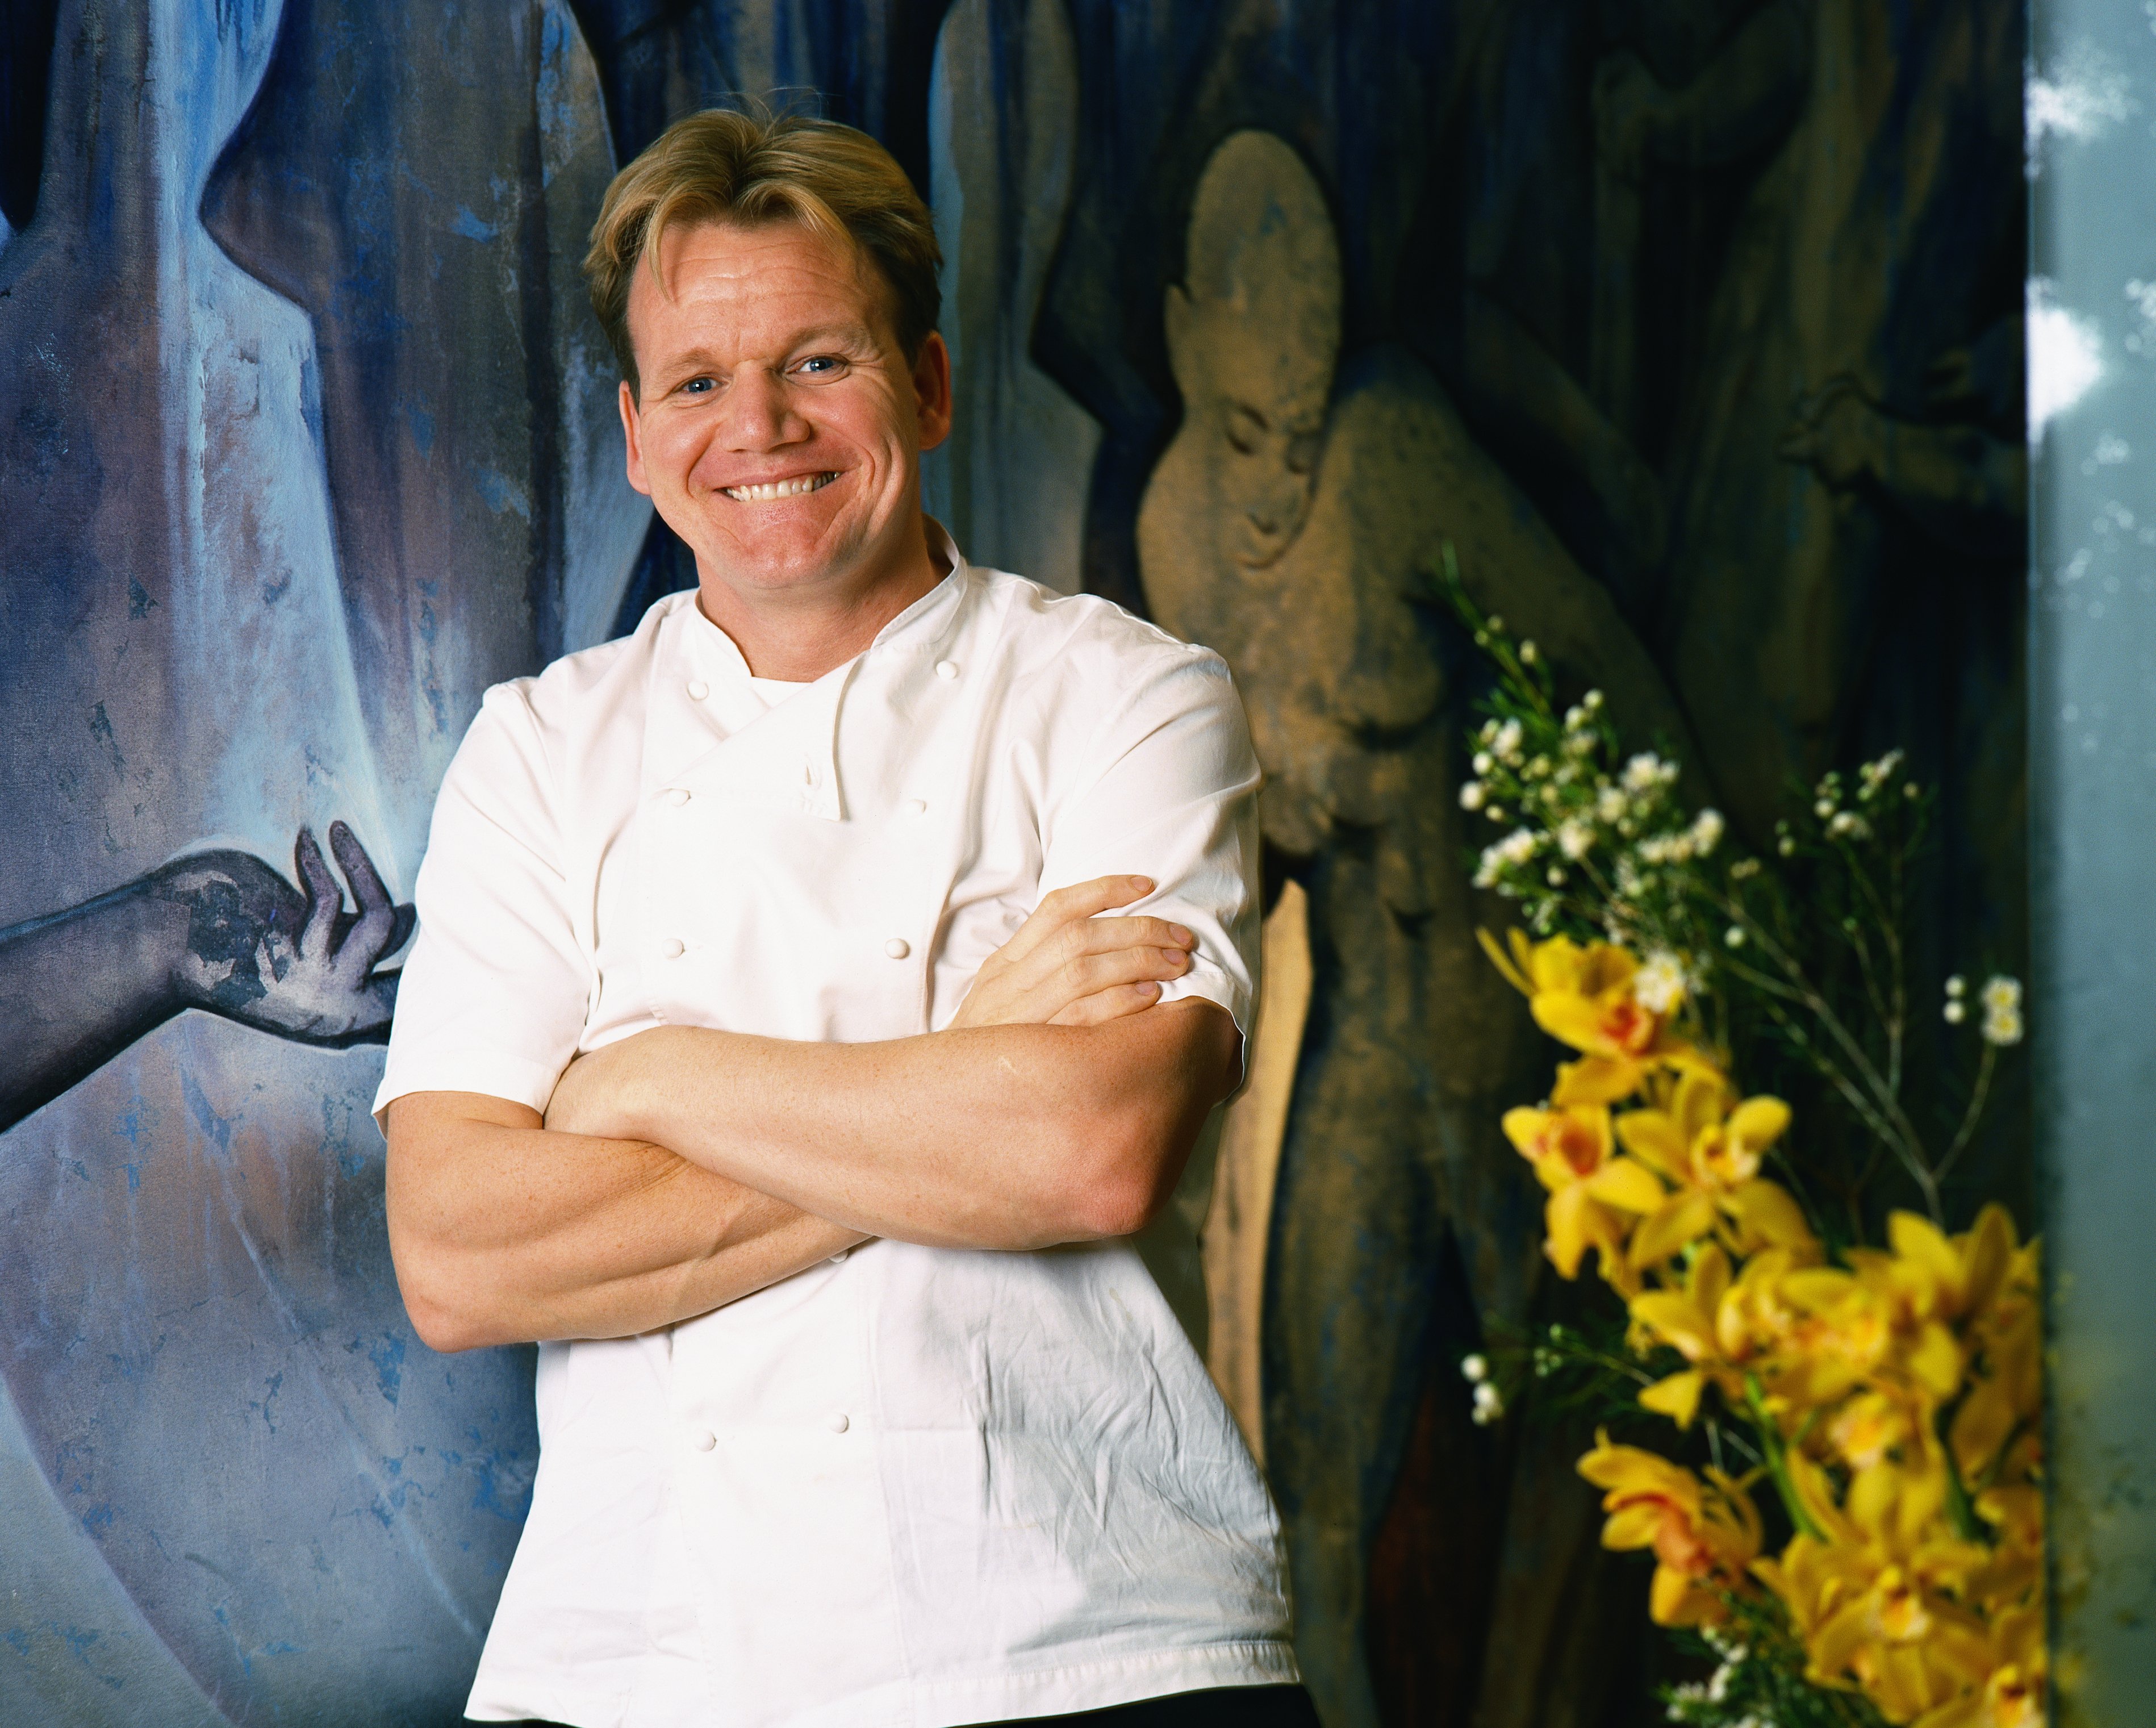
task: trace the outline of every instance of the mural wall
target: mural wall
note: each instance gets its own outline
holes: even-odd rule
[[[1692,787],[1761,844],[1794,784],[1895,743],[1945,789],[1930,903],[2015,972],[2023,948],[2020,11],[2009,0],[18,0],[0,25],[0,1722],[452,1722],[521,1520],[534,1463],[528,1352],[434,1356],[410,1333],[388,1263],[372,1094],[433,790],[485,686],[620,630],[694,568],[622,480],[612,376],[576,267],[607,178],[676,115],[746,95],[830,115],[883,136],[932,199],[943,244],[959,424],[927,476],[929,501],[974,559],[1106,594],[1228,656],[1267,770],[1268,981],[1252,1082],[1148,1246],[1274,1481],[1290,1532],[1304,1666],[1333,1728],[1445,1721],[1501,1728],[1648,1720],[1637,1581],[1609,1555],[1560,1426],[1473,1427],[1454,1363],[1484,1337],[1564,1312],[1539,1256],[1539,1202],[1496,1121],[1544,1072],[1536,1033],[1473,944],[1504,912],[1470,887],[1462,741],[1481,677],[1435,588],[1448,543],[1473,594],[1691,764]],[[1966,1181],[2019,1194],[2015,1099]]]

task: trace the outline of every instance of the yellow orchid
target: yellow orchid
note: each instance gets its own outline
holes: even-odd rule
[[[1563,1278],[1575,1278],[1587,1249],[1594,1248],[1604,1275],[1622,1288],[1630,1277],[1623,1249],[1634,1220],[1619,1209],[1630,1188],[1626,1173],[1613,1168],[1614,1141],[1607,1105],[1597,1103],[1554,1104],[1547,1109],[1514,1108],[1502,1119],[1505,1134],[1530,1163],[1549,1196],[1545,1206],[1547,1255]]]
[[[1635,957],[1620,946],[1597,942],[1584,947],[1561,935],[1534,944],[1517,928],[1507,933],[1509,953],[1484,930],[1476,933],[1482,947],[1507,980],[1529,998],[1530,1013],[1544,1031],[1581,1052],[1599,1087],[1616,1098],[1636,1091],[1651,1069],[1661,1063],[1698,1063],[1704,1060],[1694,1047],[1670,1032],[1668,1016],[1641,1003],[1634,985],[1640,968]]]
[[[1641,1406],[1673,1418],[1681,1428],[1690,1427],[1702,1394],[1710,1381],[1719,1385],[1725,1397],[1736,1398],[1741,1382],[1741,1355],[1725,1348],[1721,1325],[1722,1307],[1732,1284],[1729,1258],[1718,1246],[1709,1244],[1695,1257],[1681,1289],[1656,1289],[1635,1295],[1629,1307],[1633,1320],[1655,1340],[1675,1347],[1691,1365],[1650,1386],[1638,1396]]]
[[[1807,1677],[1818,1684],[1863,1689],[1892,1723],[1907,1724],[1979,1687],[1999,1664],[1989,1643],[1987,1623],[1964,1600],[1966,1587],[1989,1561],[1985,1547],[1953,1537],[1943,1515],[1948,1490],[1943,1468],[1930,1465],[1909,1470],[1882,1463],[1854,1475],[1844,1505],[1836,1505],[1830,1479],[1818,1466],[1794,1452],[1785,1459],[1793,1488],[1822,1536],[1799,1534],[1778,1560],[1760,1560],[1752,1570],[1781,1599],[1808,1653]]]
[[[2046,1720],[2047,1660],[2041,1608],[2034,1605],[2002,1613],[1989,1627],[1987,1642],[1994,1663],[1979,1685],[1919,1717],[1915,1728],[2042,1728]]]
[[[1710,1069],[1695,1067],[1650,1083],[1648,1105],[1616,1118],[1615,1132],[1628,1155],[1670,1185],[1667,1195],[1632,1237],[1630,1256],[1635,1268],[1658,1265],[1716,1230],[1719,1219],[1729,1220],[1732,1246],[1746,1253],[1775,1246],[1810,1251],[1815,1241],[1794,1201],[1778,1185],[1758,1175],[1764,1153],[1784,1132],[1790,1119],[1787,1104],[1768,1096],[1737,1101],[1726,1079]]]
[[[1605,1432],[1599,1432],[1597,1447],[1579,1459],[1578,1473],[1605,1492],[1602,1506],[1609,1515],[1602,1536],[1604,1546],[1614,1550],[1650,1549],[1657,1561],[1650,1595],[1650,1617],[1666,1627],[1717,1623],[1727,1616],[1724,1596],[1746,1588],[1748,1570],[1758,1554],[1762,1537],[1758,1514],[1742,1487],[1717,1470],[1707,1469],[1706,1480],[1649,1451],[1610,1443]]]

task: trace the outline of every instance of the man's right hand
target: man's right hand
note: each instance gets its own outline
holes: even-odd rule
[[[955,1028],[1027,1024],[1082,1026],[1102,1024],[1148,1008],[1159,1000],[1163,983],[1187,974],[1196,940],[1190,929],[1149,916],[1104,918],[1097,915],[1152,892],[1155,882],[1142,876],[1110,876],[1051,892],[1015,933],[984,963],[952,1025]]]

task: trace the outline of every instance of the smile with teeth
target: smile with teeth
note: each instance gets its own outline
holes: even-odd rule
[[[763,501],[807,494],[820,489],[839,477],[834,471],[779,481],[720,488],[726,496],[738,501]]]

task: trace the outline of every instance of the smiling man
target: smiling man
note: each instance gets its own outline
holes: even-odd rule
[[[439,800],[384,1083],[392,1249],[415,1326],[438,1350],[537,1340],[542,1458],[531,1514],[467,1706],[477,1720],[542,1719],[588,1728],[971,1723],[1070,1716],[1143,1725],[1314,1724],[1288,1645],[1276,1520],[1252,1462],[1165,1301],[1127,1241],[1170,1193],[1204,1118],[1238,1081],[1255,944],[1255,762],[1223,663],[1105,604],[971,566],[919,507],[919,456],[947,433],[952,404],[928,213],[889,155],[849,127],[713,111],[680,122],[615,181],[595,229],[587,273],[621,364],[629,477],[696,553],[700,587],[655,604],[634,634],[490,692]]]

